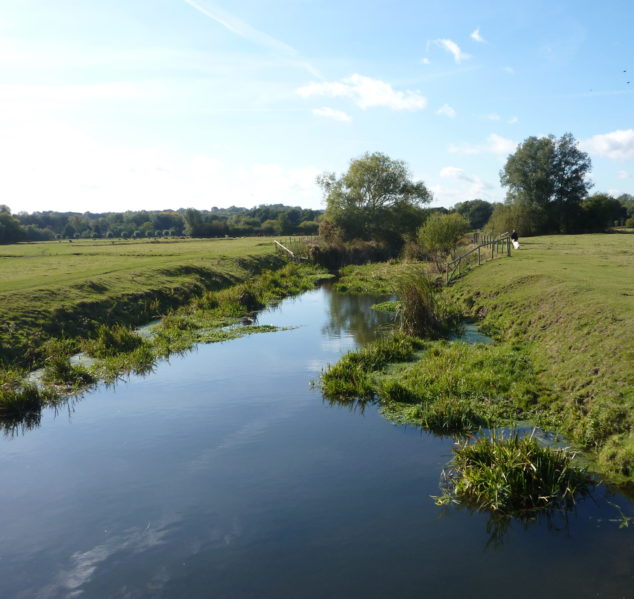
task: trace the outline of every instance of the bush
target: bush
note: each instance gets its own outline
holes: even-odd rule
[[[448,214],[443,214],[433,213],[418,230],[418,239],[423,248],[430,256],[440,272],[443,263],[447,256],[454,253],[461,239],[469,230],[469,222],[461,215],[456,213]]]

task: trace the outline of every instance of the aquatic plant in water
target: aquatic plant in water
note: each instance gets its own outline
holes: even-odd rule
[[[457,442],[454,450],[454,455],[443,477],[442,486],[444,494],[435,500],[441,505],[453,502],[477,509],[508,516],[525,516],[532,512],[557,508],[568,509],[574,505],[576,497],[589,493],[591,482],[586,472],[573,463],[575,454],[566,448],[552,448],[540,444],[534,435],[521,436],[517,430],[506,434],[494,431],[490,435]]]

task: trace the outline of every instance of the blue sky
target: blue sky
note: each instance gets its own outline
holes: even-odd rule
[[[634,8],[630,1],[558,1],[263,0],[0,0],[0,201],[16,212],[42,210],[107,211],[284,203],[309,207],[323,206],[315,176],[324,171],[344,172],[351,159],[376,150],[407,162],[415,179],[422,179],[434,193],[434,205],[449,206],[468,199],[503,200],[498,171],[519,142],[531,135],[572,133],[592,158],[594,191],[634,194]]]

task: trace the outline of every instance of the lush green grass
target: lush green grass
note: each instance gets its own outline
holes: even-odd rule
[[[396,292],[395,284],[397,279],[408,272],[420,270],[420,264],[415,264],[404,262],[391,261],[386,263],[374,263],[357,266],[353,265],[344,267],[341,271],[340,276],[334,287],[336,291],[344,293],[351,293],[381,295],[390,295]]]
[[[586,473],[573,464],[574,454],[564,448],[556,449],[542,445],[532,436],[521,436],[516,432],[505,435],[493,432],[490,436],[484,436],[473,441],[467,440],[458,443],[454,450],[454,455],[445,478],[445,495],[436,499],[440,505],[453,501],[481,510],[489,511],[507,516],[517,516],[522,517],[540,510],[557,508],[568,509],[574,504],[577,495],[587,493],[590,483]]]
[[[596,454],[600,471],[611,476],[631,478],[634,473],[634,236],[623,234],[597,234],[593,235],[533,237],[520,240],[522,247],[509,258],[500,259],[476,268],[452,287],[451,292],[472,315],[481,319],[483,330],[497,339],[520,348],[533,367],[538,386],[549,390],[548,401],[542,404],[543,414],[559,425],[570,440]]]
[[[326,398],[338,400],[368,399],[374,396],[376,389],[376,381],[374,375],[391,363],[408,361],[412,359],[415,351],[420,343],[417,339],[397,333],[379,339],[361,349],[347,353],[336,363],[328,366],[320,375],[320,387]]]
[[[377,312],[392,313],[396,313],[398,311],[399,303],[397,300],[390,300],[388,301],[382,302],[375,304],[370,307]]]
[[[0,362],[7,366],[15,365],[28,368],[43,365],[45,358],[44,344],[48,339],[91,337],[102,324],[138,325],[181,305],[211,289],[218,289],[236,284],[267,268],[279,268],[283,263],[274,253],[272,241],[267,238],[245,238],[241,239],[106,241],[46,242],[0,246]]]
[[[324,371],[320,379],[322,391],[329,398],[342,400],[378,398],[382,404],[382,412],[387,418],[396,422],[414,424],[442,434],[471,432],[483,426],[510,425],[517,421],[537,417],[540,402],[549,402],[548,394],[536,382],[533,367],[522,352],[510,347],[479,344],[471,345],[462,342],[426,341],[400,334],[367,345],[363,348],[344,355],[341,360]]]

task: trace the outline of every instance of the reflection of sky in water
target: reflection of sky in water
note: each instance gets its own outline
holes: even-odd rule
[[[555,596],[628,596],[632,587],[634,539],[612,522],[619,514],[599,493],[594,501],[581,501],[560,532],[540,521],[526,529],[515,523],[503,531],[503,544],[482,553],[489,540],[486,515],[451,510],[444,515],[429,497],[438,494],[439,475],[450,454],[452,442],[410,428],[394,426],[378,415],[374,404],[329,404],[309,383],[338,355],[371,338],[384,320],[368,307],[378,300],[361,296],[338,296],[320,289],[261,313],[259,322],[299,328],[205,346],[159,364],[154,374],[96,390],[69,410],[43,410],[40,427],[0,441],[0,531],[0,596],[26,598],[86,597],[291,598],[420,596],[491,597],[491,589],[512,588],[514,597]],[[619,496],[610,499],[634,516],[631,503]]]
[[[356,346],[354,339],[350,336],[346,337],[334,337],[323,340],[320,344],[320,347],[323,352],[338,354],[351,350]]]

